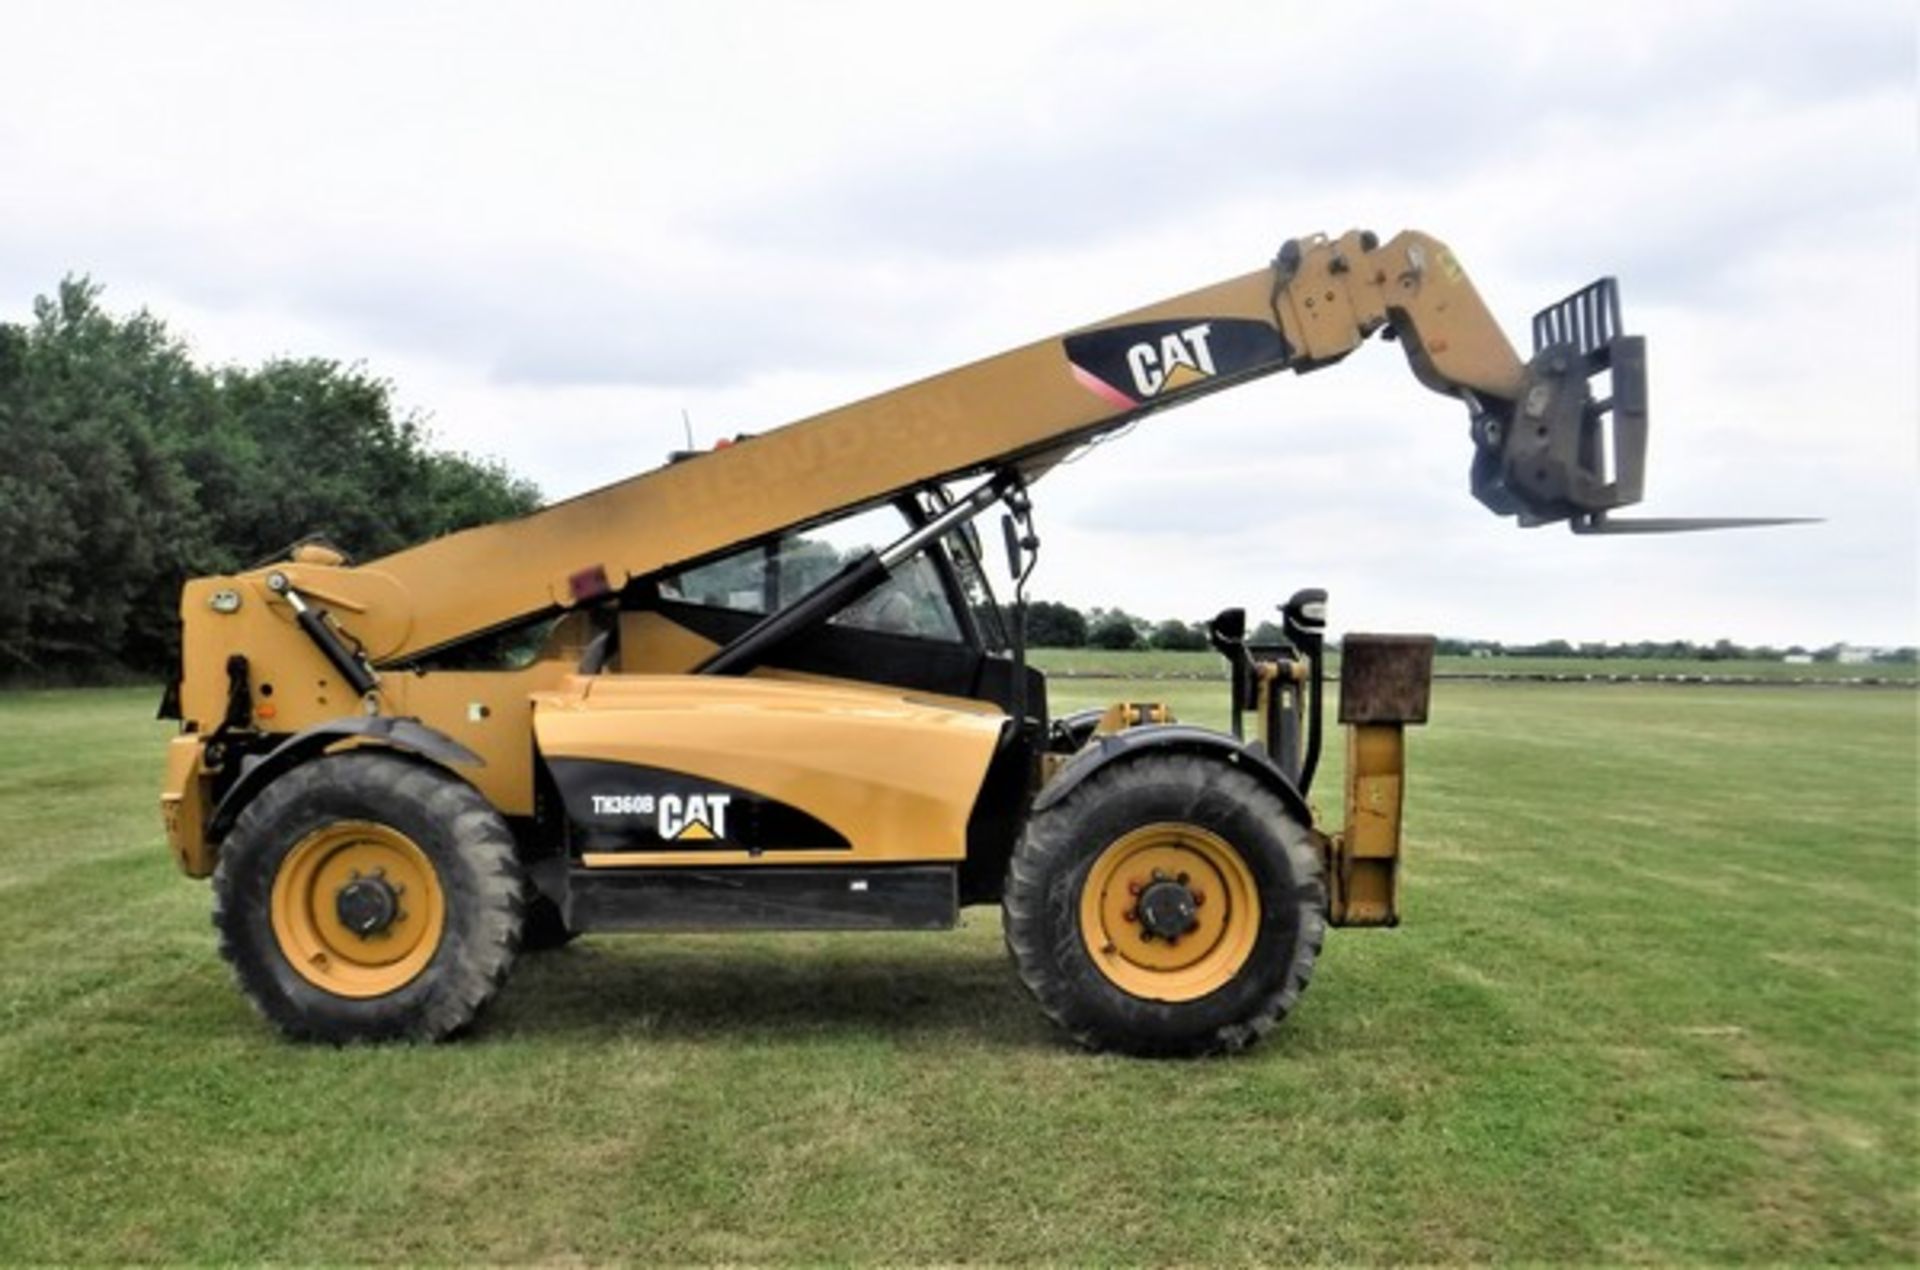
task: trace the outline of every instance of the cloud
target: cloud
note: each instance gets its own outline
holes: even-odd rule
[[[1210,11],[1211,21],[1166,25],[1159,11],[1123,10],[1087,31],[1054,32],[1059,43],[1032,57],[1034,78],[1002,105],[903,132],[783,190],[782,213],[768,226],[751,207],[722,222],[797,247],[997,256],[1013,245],[1071,247],[1178,221],[1217,201],[1258,196],[1278,202],[1333,183],[1407,190],[1411,204],[1426,186],[1515,188],[1502,176],[1551,173],[1535,202],[1587,204],[1602,216],[1662,195],[1666,164],[1707,159],[1742,168],[1800,207],[1843,208],[1862,194],[1900,189],[1900,166],[1866,139],[1844,136],[1848,119],[1799,121],[1807,105],[1911,93],[1915,72],[1911,24],[1892,6],[1849,6],[1815,24],[1795,5],[1705,5],[1516,22],[1510,4],[1431,8],[1345,6],[1333,11],[1269,5]],[[1713,121],[1711,153],[1685,152],[1702,119]],[[1339,55],[1365,30],[1364,56]],[[1566,226],[1543,207],[1540,230]]]
[[[683,407],[703,437],[778,423],[1263,263],[1286,235],[1359,226],[1442,232],[1516,336],[1530,311],[1605,271],[1621,275],[1629,325],[1650,337],[1655,393],[1650,513],[1806,512],[1834,517],[1821,530],[1632,543],[1513,531],[1466,495],[1464,412],[1412,383],[1396,350],[1369,348],[1332,371],[1254,385],[1149,421],[1044,484],[1042,591],[1149,612],[1200,614],[1251,591],[1326,580],[1354,620],[1519,636],[1676,634],[1915,641],[1915,488],[1918,483],[1915,22],[1907,5],[1836,2],[1514,8],[1510,3],[1208,6],[1172,15],[1165,5],[490,6],[43,6],[13,13],[0,113],[0,315],[18,316],[68,269],[92,270],[115,304],[151,303],[213,359],[312,354],[365,361],[431,414],[445,443],[499,455],[561,497],[653,462],[679,441]]]

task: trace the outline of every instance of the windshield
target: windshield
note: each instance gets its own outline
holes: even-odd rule
[[[658,593],[666,600],[760,615],[779,612],[808,595],[852,561],[900,537],[908,526],[899,508],[883,505],[787,534],[701,565],[662,576]],[[950,597],[933,560],[923,553],[898,564],[886,581],[829,619],[833,625],[951,643],[964,639]]]
[[[1005,624],[980,558],[980,541],[972,521],[946,536],[941,542],[961,591],[963,601],[972,615],[983,647],[993,650],[1003,650],[1009,646]],[[935,487],[920,498],[922,510],[928,516],[936,515],[954,502],[951,495],[944,487]]]

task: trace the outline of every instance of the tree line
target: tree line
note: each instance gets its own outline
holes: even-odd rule
[[[235,570],[316,531],[361,560],[457,529],[531,511],[541,501],[538,489],[492,462],[434,448],[423,417],[395,407],[391,385],[360,368],[322,359],[275,359],[255,367],[206,367],[153,315],[111,315],[100,304],[101,288],[87,278],[69,278],[34,303],[30,322],[0,324],[0,680],[82,681],[167,671],[177,653],[179,589],[188,577]]]
[[[1838,660],[1846,646],[1837,643],[1819,647],[1747,645],[1723,638],[1707,644],[1690,641],[1574,642],[1563,640],[1523,643],[1444,637],[1436,641],[1436,651],[1442,655],[1639,660],[1779,660],[1788,655],[1807,656],[1818,663]],[[1118,608],[1095,607],[1084,611],[1066,603],[1039,600],[1028,603],[1027,642],[1034,647],[1181,650],[1206,650],[1206,623],[1169,618],[1156,621],[1139,617]],[[1284,638],[1280,625],[1270,620],[1259,623],[1248,635],[1252,643],[1279,643]],[[1909,646],[1873,652],[1873,661],[1914,664],[1916,648]]]

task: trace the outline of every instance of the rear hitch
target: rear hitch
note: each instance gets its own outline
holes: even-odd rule
[[[1326,842],[1329,922],[1338,926],[1393,926],[1399,923],[1399,876],[1405,772],[1404,729],[1427,721],[1435,641],[1432,636],[1347,634],[1342,641],[1340,722],[1347,726],[1344,829]]]
[[[1329,922],[1345,926],[1393,926],[1399,923],[1399,871],[1405,767],[1404,729],[1427,722],[1435,642],[1431,635],[1347,634],[1341,642],[1339,722],[1346,726],[1345,827],[1330,835],[1315,830],[1325,866]],[[1209,639],[1231,665],[1232,726],[1235,739],[1243,738],[1243,711],[1253,709],[1259,725],[1258,743],[1304,797],[1310,790],[1321,750],[1327,592],[1310,587],[1296,592],[1282,608],[1285,644],[1247,645],[1244,610],[1228,609],[1209,622]]]

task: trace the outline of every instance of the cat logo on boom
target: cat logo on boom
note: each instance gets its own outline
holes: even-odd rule
[[[1287,350],[1275,326],[1249,319],[1205,317],[1124,325],[1074,334],[1063,341],[1074,380],[1115,406],[1131,408],[1225,376],[1234,375],[1286,360]]]
[[[1200,323],[1183,330],[1166,334],[1156,343],[1150,339],[1130,346],[1127,352],[1127,363],[1140,398],[1157,396],[1164,389],[1177,388],[1213,375],[1216,369],[1208,343],[1212,324]]]

